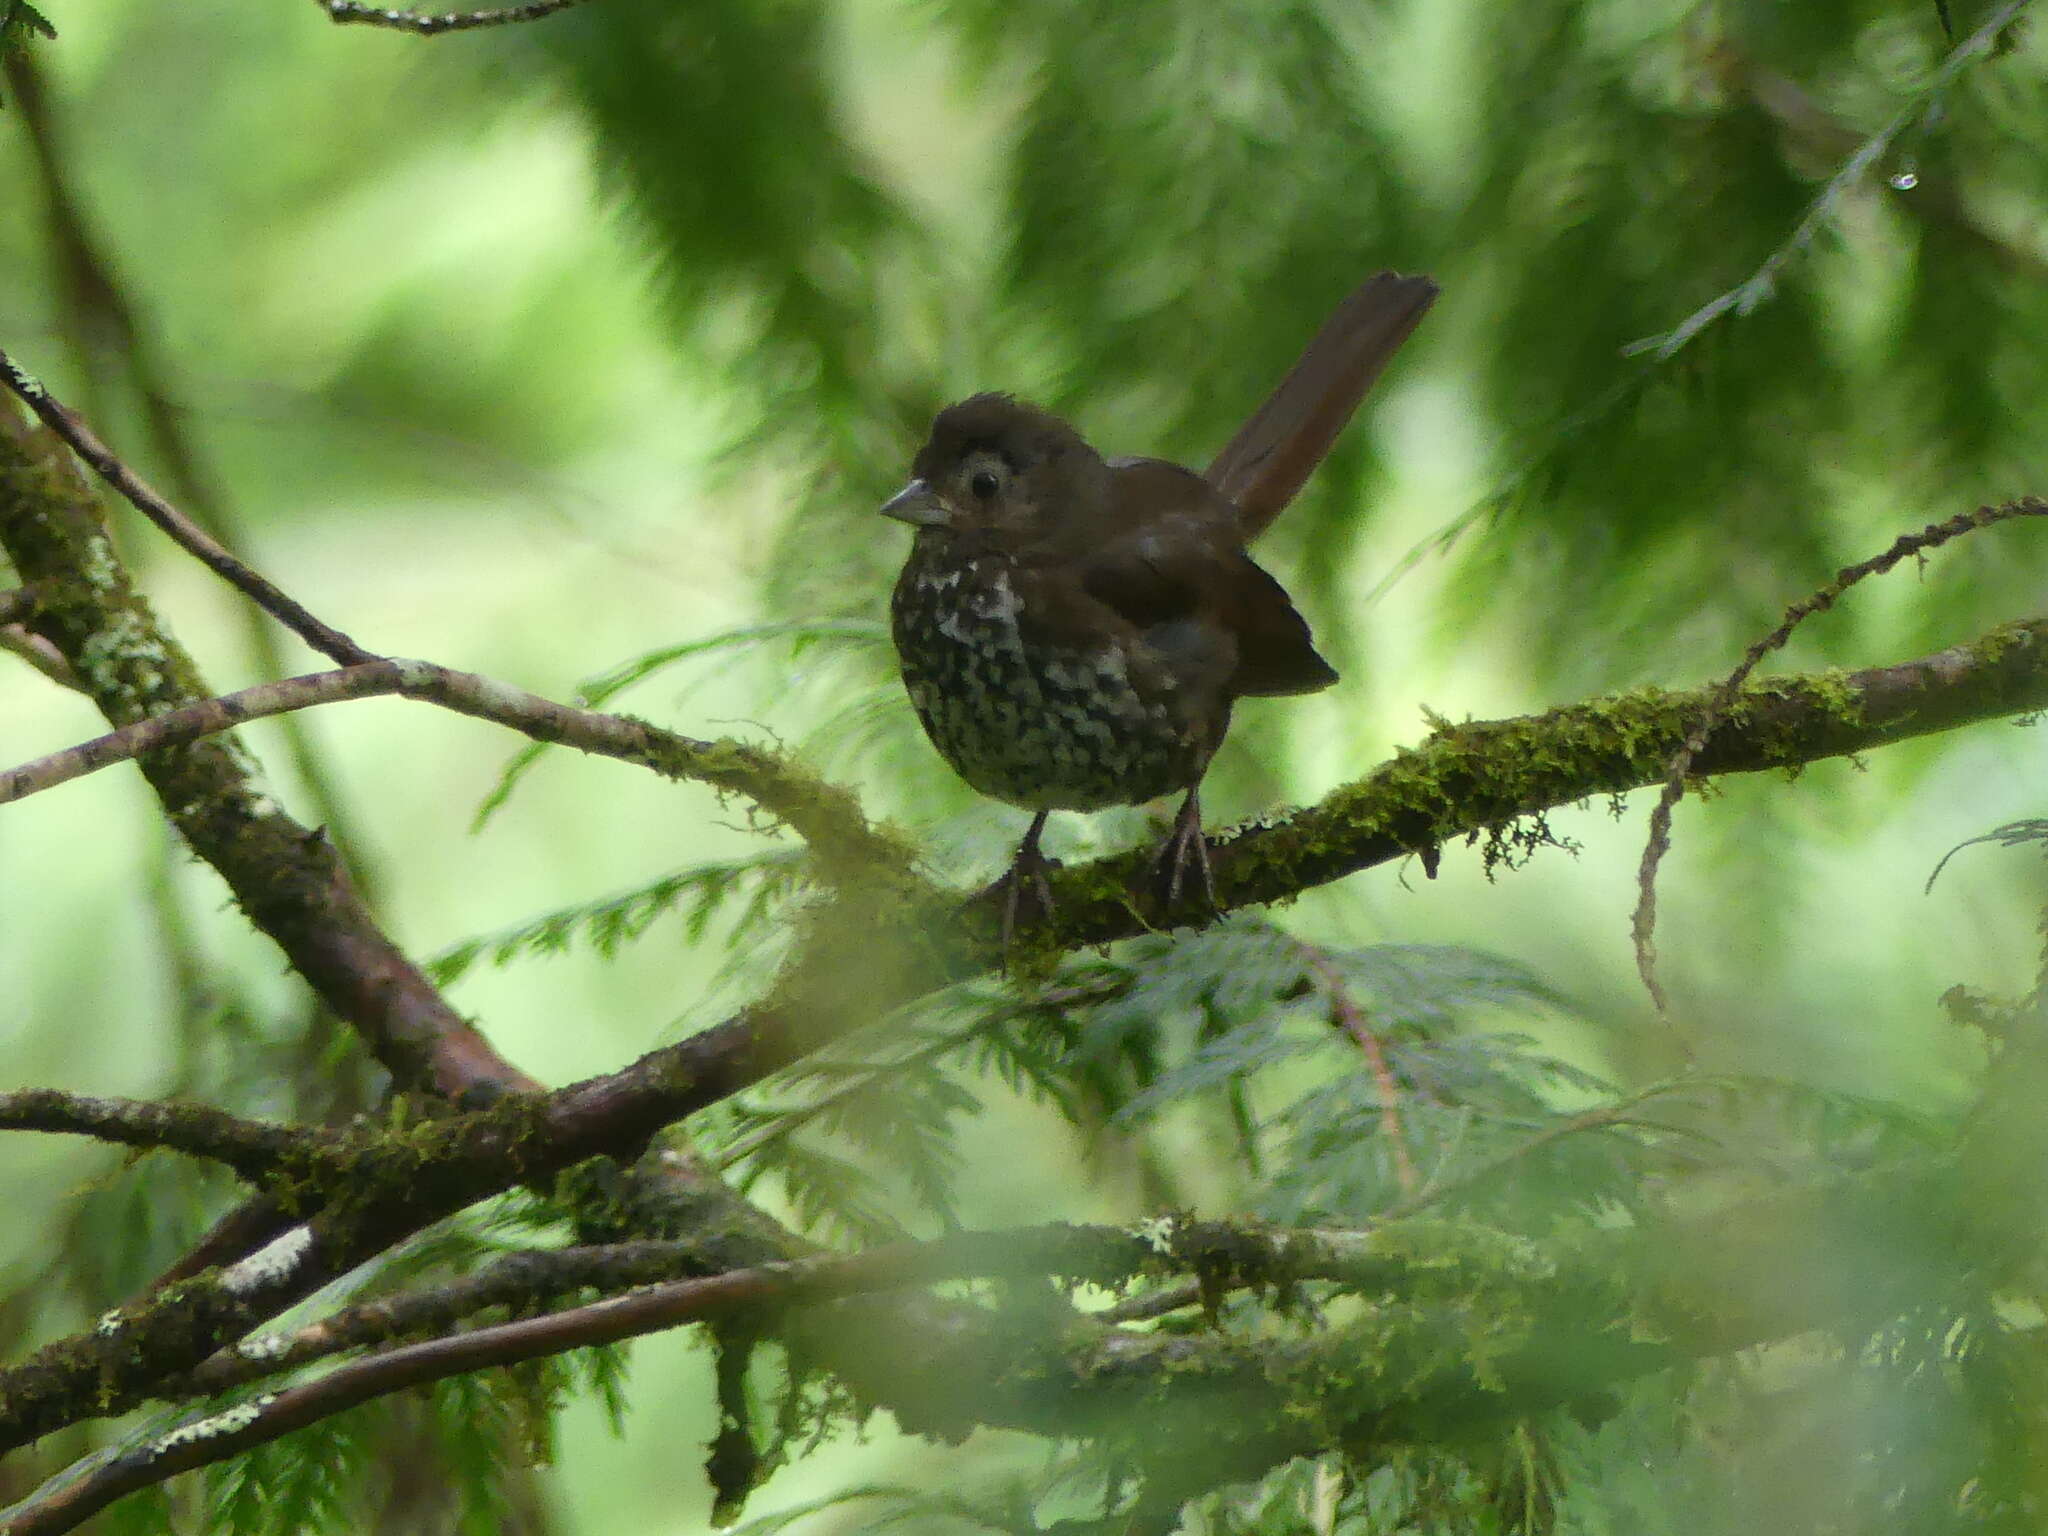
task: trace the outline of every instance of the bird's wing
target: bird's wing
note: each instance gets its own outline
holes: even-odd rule
[[[1192,674],[1221,670],[1220,680],[1233,696],[1291,694],[1315,691],[1336,681],[1338,675],[1314,649],[1308,626],[1278,582],[1249,558],[1238,541],[1233,514],[1193,472],[1157,461],[1119,461],[1119,503],[1127,510],[1136,504],[1162,509],[1137,518],[1090,553],[1083,566],[1082,585],[1087,594],[1142,631],[1147,641]],[[1142,475],[1143,486],[1129,484]]]

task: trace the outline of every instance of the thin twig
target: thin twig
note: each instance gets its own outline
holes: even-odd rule
[[[638,1240],[549,1250],[524,1250],[508,1254],[448,1283],[359,1303],[288,1331],[256,1335],[212,1357],[189,1375],[184,1384],[193,1397],[210,1396],[351,1350],[448,1329],[489,1309],[510,1306],[519,1312],[595,1289],[607,1295],[654,1283],[701,1279],[710,1268],[703,1242]]]
[[[1300,946],[1310,966],[1322,981],[1336,1021],[1359,1046],[1374,1076],[1377,1087],[1383,1131],[1390,1148],[1397,1179],[1404,1195],[1412,1197],[1420,1186],[1400,1117],[1399,1090],[1387,1059],[1382,1040],[1327,953],[1309,944]]]
[[[1638,898],[1631,924],[1638,972],[1659,1016],[1668,1017],[1668,999],[1658,979],[1654,935],[1656,915],[1656,876],[1669,847],[1673,810],[1684,792],[1685,782],[1709,737],[1723,721],[1754,667],[1769,653],[1783,646],[1803,619],[1829,608],[1851,587],[1869,577],[1887,572],[1901,561],[1980,528],[2019,517],[2048,516],[2048,501],[2027,497],[1995,507],[1982,507],[1896,539],[1885,552],[1839,571],[1831,582],[1787,609],[1777,628],[1750,646],[1739,665],[1710,693],[1705,706],[1680,748],[1668,761],[1660,797],[1651,814],[1649,832],[1638,875]]]
[[[312,648],[344,666],[375,660],[376,655],[324,622],[221,546],[217,541],[146,484],[115,455],[74,412],[55,399],[39,381],[21,368],[6,352],[0,350],[0,380],[105,481],[180,546],[300,636]]]
[[[1768,256],[1749,278],[1705,304],[1671,330],[1625,346],[1624,355],[1651,353],[1659,360],[1668,359],[1725,314],[1748,315],[1773,294],[1780,272],[1812,243],[1841,199],[1912,125],[1924,119],[1958,77],[1978,56],[1991,54],[1998,40],[2029,5],[2030,0],[2009,0],[1956,48],[1914,100],[1883,128],[1861,144],[1821,190],[1787,240]]]
[[[466,12],[426,14],[380,8],[350,0],[314,0],[334,23],[364,25],[428,36],[536,21],[579,4],[584,0],[535,0],[531,3],[499,9]]]

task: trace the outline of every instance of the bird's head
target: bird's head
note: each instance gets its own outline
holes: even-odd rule
[[[1005,394],[980,394],[945,409],[935,418],[929,438],[914,460],[912,480],[880,509],[883,514],[925,529],[986,532],[1022,542],[1051,537],[1062,529],[1094,522],[1094,513],[1107,504],[1111,473],[1101,457],[1066,421]]]

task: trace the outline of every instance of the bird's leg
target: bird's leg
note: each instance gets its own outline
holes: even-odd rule
[[[1174,825],[1155,858],[1155,877],[1163,883],[1165,904],[1169,910],[1178,905],[1190,863],[1199,875],[1204,900],[1213,911],[1217,902],[1207,842],[1202,830],[1197,781],[1189,790],[1175,818]]]
[[[1034,816],[1010,869],[1002,879],[1005,890],[1001,933],[1003,948],[1008,951],[1022,906],[1023,891],[1028,883],[1038,906],[1038,914],[1041,919],[1052,917],[1054,904],[1046,874],[1055,864],[1040,851],[1040,839],[1049,815],[1048,811],[1040,810]]]

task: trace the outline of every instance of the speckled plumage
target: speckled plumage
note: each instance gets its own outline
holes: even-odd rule
[[[971,786],[984,794],[1029,809],[1090,811],[1148,800],[1189,786],[1198,776],[1210,749],[1183,689],[1172,675],[1140,665],[1136,681],[1127,648],[1113,637],[1076,645],[1044,632],[1023,609],[1017,590],[1028,583],[1013,557],[994,551],[956,560],[943,537],[921,531],[892,601],[892,630],[912,704],[937,750]]]

